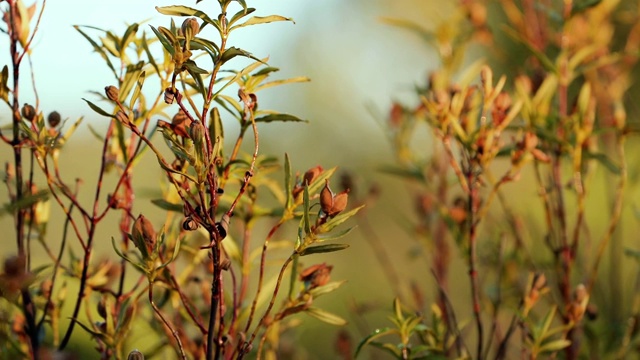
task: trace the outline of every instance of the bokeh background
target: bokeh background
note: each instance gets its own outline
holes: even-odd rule
[[[247,28],[234,33],[233,45],[241,46],[260,58],[269,56],[269,65],[281,68],[278,77],[309,76],[312,82],[292,85],[266,91],[260,98],[261,107],[276,109],[311,121],[307,124],[275,124],[261,130],[261,151],[283,158],[286,151],[291,155],[293,168],[302,171],[317,165],[328,167],[336,166],[353,174],[363,188],[375,184],[382,190],[380,198],[373,207],[366,210],[378,238],[382,239],[392,261],[399,266],[400,273],[429,287],[433,285],[428,262],[406,256],[416,248],[406,232],[407,221],[402,217],[411,213],[410,193],[401,181],[379,171],[380,167],[393,161],[392,150],[385,133],[384,120],[392,101],[415,102],[414,85],[423,83],[430,69],[438,68],[437,56],[419,38],[381,23],[380,17],[397,17],[415,21],[431,29],[449,17],[454,2],[415,0],[249,0],[249,5],[258,9],[257,15],[277,14],[294,18],[295,24],[279,23]],[[128,24],[135,22],[167,26],[168,18],[155,13],[154,6],[174,5],[174,1],[133,1],[122,0],[85,2],[66,0],[48,1],[32,55],[32,61],[41,108],[46,112],[56,110],[71,122],[82,116],[86,118],[81,129],[64,149],[62,169],[68,180],[77,177],[86,179],[85,197],[89,199],[98,168],[88,160],[99,156],[99,145],[87,129],[87,123],[98,129],[105,128],[107,120],[93,113],[81,99],[93,97],[88,91],[100,91],[113,82],[100,57],[72,26],[85,24],[122,33]],[[332,303],[320,303],[350,320],[352,329],[383,324],[393,296],[384,273],[367,243],[366,232],[357,229],[348,239],[351,248],[331,258],[334,279],[349,279],[349,283],[337,292]],[[302,358],[324,359],[332,357],[336,329],[310,318],[306,326],[295,335],[295,347],[311,349]],[[154,211],[148,202],[155,195],[145,191],[145,184],[162,177],[154,159],[146,154],[148,171],[140,171],[136,178],[141,190],[135,212]],[[369,324],[363,324],[348,315],[353,301],[368,302],[383,309],[373,313]],[[111,251],[110,238],[117,235],[117,227],[102,226],[104,242],[97,245],[97,251]],[[0,258],[15,253],[13,234],[5,231]],[[28,76],[23,76],[22,102],[36,103]],[[8,44],[5,37],[0,37],[0,64],[8,64]],[[466,286],[452,298],[454,303],[464,303],[467,295]],[[0,125],[8,124],[9,115],[6,109],[0,109]],[[533,198],[536,191],[522,186],[522,196]],[[11,159],[5,147],[0,153],[0,164]],[[1,228],[10,228],[12,224],[8,217],[0,218]],[[60,233],[53,223],[50,234]],[[459,266],[459,276],[465,273],[464,266]],[[638,197],[638,189],[630,195]]]

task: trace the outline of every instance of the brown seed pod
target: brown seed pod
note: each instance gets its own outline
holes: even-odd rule
[[[115,102],[118,101],[119,97],[119,90],[117,87],[113,86],[109,86],[105,87],[105,93],[108,99]]]
[[[48,115],[47,119],[49,126],[53,128],[58,126],[61,121],[61,116],[57,111],[53,111]]]
[[[22,117],[31,122],[35,119],[36,115],[36,113],[35,108],[31,105],[25,103],[22,108],[21,111]]]

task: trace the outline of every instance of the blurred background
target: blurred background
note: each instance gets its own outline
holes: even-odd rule
[[[448,18],[455,2],[414,0],[278,0],[250,0],[248,5],[258,9],[256,15],[276,14],[294,18],[295,23],[277,23],[248,28],[235,32],[231,45],[240,46],[260,58],[269,56],[269,65],[281,68],[277,78],[308,76],[312,82],[281,87],[261,93],[260,106],[292,114],[311,121],[307,124],[271,124],[261,131],[261,152],[283,158],[286,151],[291,157],[293,169],[302,172],[318,164],[326,168],[335,166],[354,175],[363,192],[374,183],[381,191],[380,200],[366,210],[377,237],[382,240],[392,262],[399,265],[399,273],[432,289],[434,283],[429,266],[424,260],[407,260],[415,247],[409,236],[407,220],[402,218],[412,213],[411,195],[403,182],[379,171],[380,167],[395,160],[383,125],[393,101],[415,102],[415,85],[423,85],[429,72],[439,66],[437,56],[418,37],[381,23],[380,17],[394,17],[412,20],[430,30]],[[32,55],[32,60],[41,110],[58,112],[71,123],[81,116],[86,117],[82,127],[65,148],[61,167],[69,182],[74,177],[85,179],[86,199],[90,199],[98,168],[93,164],[86,165],[83,159],[96,159],[99,154],[99,145],[87,129],[87,123],[98,129],[106,127],[107,119],[94,114],[81,99],[94,97],[88,91],[100,91],[114,81],[100,57],[72,26],[89,25],[120,33],[133,22],[167,26],[169,20],[155,11],[154,6],[174,5],[174,1],[136,1],[124,0],[80,2],[68,0],[48,1]],[[347,318],[351,329],[375,327],[384,323],[393,296],[384,273],[367,242],[367,232],[360,226],[347,240],[353,247],[330,258],[333,280],[349,279],[349,283],[335,294],[332,301],[319,304]],[[334,355],[333,347],[337,329],[310,318],[304,328],[295,334],[295,347],[312,349],[298,358],[326,359]],[[154,194],[145,193],[145,183],[162,177],[154,159],[147,153],[148,171],[139,171],[136,180],[141,190],[134,213],[156,210],[148,203]],[[370,302],[373,308],[382,307],[366,323],[350,317],[355,302]],[[104,243],[97,245],[97,252],[111,251],[110,237],[117,235],[117,227],[102,226]],[[31,103],[37,102],[28,76],[23,76],[21,101]],[[12,231],[0,253],[0,259],[16,252]],[[9,64],[7,39],[0,36],[0,65]],[[535,190],[522,185],[513,185],[526,198],[535,198]],[[452,301],[465,303],[468,296],[465,285],[462,292],[454,294]],[[9,114],[5,108],[0,110],[0,126],[8,124]],[[10,155],[6,148],[0,152],[0,164],[9,161]],[[13,225],[8,217],[2,217],[0,227],[9,228]],[[537,214],[523,201],[522,206],[530,214]],[[457,266],[459,276],[465,274],[465,266]],[[50,234],[60,233],[53,223]],[[460,315],[463,319],[469,315],[462,310]]]

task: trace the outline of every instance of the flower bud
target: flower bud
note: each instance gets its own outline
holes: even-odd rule
[[[326,285],[330,280],[330,274],[333,266],[323,263],[319,264],[313,265],[303,270],[300,274],[300,280],[304,282],[307,289],[312,289],[321,286]]]
[[[132,239],[135,245],[141,252],[144,258],[148,258],[153,252],[155,248],[156,244],[156,233],[150,221],[145,217],[141,214],[136,220],[133,225],[132,230]]]
[[[118,111],[116,114],[116,120],[128,127],[130,126],[130,120],[128,116],[125,112],[121,111]]]
[[[119,97],[119,90],[117,87],[113,86],[109,86],[105,87],[105,93],[108,99],[115,102],[118,101]]]
[[[128,354],[127,360],[144,360],[145,358],[143,354],[139,350],[135,349]]]
[[[34,107],[33,106],[26,103],[22,106],[21,112],[22,116],[27,120],[31,122],[32,121],[34,120],[36,116],[36,112]]]
[[[61,121],[61,116],[57,111],[53,111],[48,115],[47,119],[49,126],[53,128],[57,126],[58,126]]]
[[[191,139],[192,139],[197,151],[199,150],[203,150],[203,146],[205,142],[205,133],[206,129],[200,121],[192,122],[189,128],[189,134]]]
[[[181,29],[185,37],[190,37],[186,35],[188,34],[192,37],[198,34],[200,29],[200,26],[196,18],[187,18],[182,24]]]

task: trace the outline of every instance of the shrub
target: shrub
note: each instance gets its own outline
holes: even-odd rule
[[[33,49],[33,39],[45,10],[44,3],[27,8],[21,0],[8,0],[3,6],[12,63],[4,67],[0,79],[0,96],[11,111],[11,125],[0,136],[14,160],[6,165],[5,183],[10,197],[2,212],[14,218],[17,254],[5,258],[0,283],[1,306],[0,353],[7,358],[48,358],[54,351],[64,353],[79,331],[89,334],[101,358],[168,356],[167,351],[180,358],[242,358],[251,353],[272,358],[278,353],[279,335],[300,322],[290,317],[301,312],[332,324],[343,324],[345,320],[314,305],[315,299],[339,288],[344,282],[330,280],[332,264],[307,262],[306,256],[334,252],[349,246],[333,241],[348,234],[351,229],[337,229],[360,209],[348,209],[348,191],[333,193],[329,183],[336,169],[318,166],[294,177],[287,154],[284,160],[284,184],[278,183],[278,158],[259,153],[259,128],[273,122],[300,122],[299,117],[266,109],[257,99],[261,91],[275,86],[308,81],[305,77],[272,80],[278,69],[241,48],[230,46],[229,41],[236,29],[291,19],[279,15],[255,16],[244,0],[208,2],[193,7],[178,5],[155,8],[161,13],[182,20],[178,26],[172,18],[167,27],[131,24],[119,34],[108,30],[75,26],[113,74],[113,82],[84,100],[90,109],[110,123],[104,132],[89,128],[103,148],[98,159],[79,159],[83,167],[98,163],[98,179],[93,185],[85,184],[60,170],[59,158],[76,155],[64,152],[66,144],[83,119],[70,123],[55,111],[21,103],[20,77],[25,75],[23,63]],[[156,180],[136,171],[145,153],[155,159],[162,172],[153,204],[164,211],[164,220],[138,213],[134,177]],[[105,241],[105,220],[116,216],[119,235],[110,239],[115,257],[95,254],[96,243]],[[64,213],[63,234],[48,233],[50,206]],[[148,332],[148,344],[131,343],[134,327]],[[36,245],[42,246],[46,254],[42,267],[32,253]],[[281,263],[271,272],[268,255],[276,250]],[[235,137],[224,130],[232,119],[236,121],[240,131]],[[263,220],[272,225],[264,237],[256,228],[256,223]],[[279,240],[274,239],[289,222],[296,226]],[[84,192],[92,194],[90,201],[82,201]],[[243,68],[234,71],[228,66],[244,64]]]

